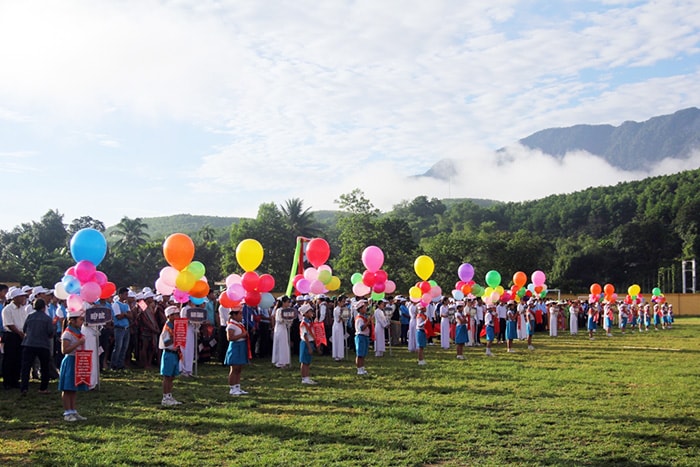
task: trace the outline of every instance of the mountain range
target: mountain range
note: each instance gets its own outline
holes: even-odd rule
[[[522,146],[545,153],[560,159],[571,151],[585,151],[603,158],[615,167],[626,170],[648,169],[657,161],[667,158],[686,158],[695,150],[700,149],[700,109],[692,107],[667,115],[657,116],[643,122],[627,121],[618,126],[606,124],[597,125],[581,124],[564,128],[550,128],[539,131],[518,141]],[[447,180],[456,170],[455,159],[441,159],[421,176]],[[508,148],[500,148],[498,152],[504,152]]]

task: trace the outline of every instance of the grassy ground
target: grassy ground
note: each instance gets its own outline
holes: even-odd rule
[[[467,349],[465,362],[454,359],[454,349],[427,348],[425,367],[417,367],[415,355],[402,348],[379,360],[370,355],[367,361],[368,377],[356,376],[352,362],[335,363],[330,357],[314,356],[311,376],[320,383],[314,387],[301,386],[297,370],[281,370],[259,360],[244,369],[242,387],[250,392],[249,396],[229,397],[225,368],[214,364],[201,365],[197,380],[176,379],[174,396],[186,404],[173,408],[160,408],[160,379],[155,371],[132,370],[104,375],[100,390],[78,395],[78,410],[90,420],[76,423],[63,422],[59,392],[45,397],[36,393],[39,383],[33,382],[29,395],[21,398],[18,392],[0,392],[0,464],[5,465],[515,465],[700,465],[699,407],[700,357],[700,318],[684,318],[671,330],[605,338],[600,332],[593,343],[584,336],[535,337],[536,350],[529,353],[521,342],[516,344],[517,354],[507,354],[502,346],[496,346],[496,358],[485,358],[482,348]]]

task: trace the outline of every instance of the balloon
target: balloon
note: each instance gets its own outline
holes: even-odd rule
[[[440,297],[442,295],[442,291],[440,287],[438,286],[433,286],[430,291],[429,293],[433,299],[436,298]]]
[[[385,293],[390,294],[394,293],[396,289],[396,285],[393,281],[389,280],[388,279],[385,283]]]
[[[545,298],[547,294],[547,289],[544,289],[540,294],[540,298]]]
[[[421,301],[426,303],[428,304],[431,302],[432,298],[432,297],[429,292],[427,293],[422,294],[421,299]]]
[[[310,281],[315,281],[318,277],[318,270],[312,267],[305,269],[303,274],[306,279]]]
[[[95,229],[87,228],[80,230],[73,235],[70,242],[70,251],[73,258],[77,263],[84,260],[91,262],[95,266],[100,264],[106,255],[107,249],[107,242],[103,234]]]
[[[612,295],[615,291],[614,285],[607,283],[603,288],[605,295]]]
[[[242,277],[241,284],[246,291],[249,292],[256,291],[258,287],[259,283],[259,278],[258,274],[253,271],[249,271],[244,273]]]
[[[80,296],[82,300],[89,303],[93,303],[99,299],[102,291],[101,286],[95,282],[87,282],[83,284],[80,290]]]
[[[275,285],[274,277],[269,274],[263,274],[259,276],[258,289],[261,293],[266,293],[272,291]]]
[[[83,301],[79,295],[75,294],[70,294],[67,299],[67,307],[69,311],[77,311],[81,310],[83,305]]]
[[[180,272],[177,277],[175,282],[176,288],[182,291],[189,291],[194,285],[196,281],[195,277],[192,273],[185,269]]]
[[[499,286],[494,287],[494,289],[497,293],[498,291],[499,296],[504,294],[505,290],[502,286],[498,285]]]
[[[233,301],[239,301],[243,299],[245,295],[245,290],[242,284],[233,284],[227,288],[225,292],[228,297]]]
[[[104,272],[100,271],[96,271],[93,279],[97,284],[101,286],[107,283],[108,279],[106,274]]]
[[[484,288],[482,296],[491,296],[494,291],[494,288],[489,286],[489,287]]]
[[[196,280],[197,280],[201,279],[204,275],[206,270],[205,269],[205,265],[198,261],[192,261],[185,269],[192,273]]]
[[[75,275],[81,283],[89,282],[93,280],[96,270],[95,266],[92,262],[85,260],[80,260],[75,266]]]
[[[317,268],[325,263],[328,259],[330,255],[330,247],[327,241],[321,238],[315,238],[308,242],[306,250],[306,256],[308,260],[313,266]]]
[[[602,292],[602,288],[599,284],[595,283],[593,283],[590,287],[590,293],[593,295],[598,295]]]
[[[200,305],[204,303],[205,299],[204,297],[198,297],[190,296],[189,302],[190,301],[196,305]]]
[[[474,274],[474,269],[472,265],[468,263],[464,263],[459,266],[458,271],[458,275],[462,282],[469,282],[473,278]]]
[[[331,279],[332,275],[331,271],[327,270],[319,270],[318,273],[318,280],[322,282],[323,284],[327,284]]]
[[[263,247],[257,240],[251,239],[245,239],[239,243],[236,249],[236,259],[243,270],[247,272],[255,270],[262,262],[264,255]]]
[[[501,281],[501,274],[494,270],[490,270],[486,275],[485,277],[485,281],[489,286],[494,288],[498,286],[499,285]]]
[[[112,282],[108,282],[101,287],[101,291],[100,298],[105,299],[107,299],[113,296],[116,292],[116,285]]]
[[[661,295],[661,289],[658,287],[656,287],[652,289],[652,294],[655,295]]]
[[[332,268],[329,266],[325,264],[324,264],[320,266],[316,269],[320,272],[321,271],[327,271],[331,273],[332,275]]]
[[[492,302],[497,302],[500,297],[500,296],[497,291],[493,291],[491,295],[490,296]]]
[[[532,283],[536,286],[540,286],[544,284],[546,280],[546,276],[545,273],[540,270],[537,270],[532,273],[531,277]]]
[[[185,234],[181,233],[175,233],[166,238],[163,244],[163,253],[166,260],[171,266],[180,271],[189,265],[194,256],[195,246],[191,238]]]
[[[363,276],[361,273],[357,272],[355,272],[351,277],[351,284],[354,285],[357,283],[362,281]]]
[[[70,276],[63,276],[62,281],[66,293],[71,294],[78,294],[80,291],[80,286],[81,288],[80,282],[76,277]]]
[[[420,255],[414,262],[414,269],[416,273],[419,277],[425,281],[431,276],[434,270],[434,263],[431,257],[424,255]]]
[[[310,288],[310,292],[316,295],[324,293],[326,289],[324,285],[321,281],[317,280],[315,280],[311,282]]]
[[[233,300],[228,296],[226,292],[222,292],[219,297],[218,301],[219,301],[220,305],[226,308],[232,308],[239,305],[240,303],[239,301]]]
[[[421,297],[423,293],[421,289],[419,287],[415,286],[414,286],[410,288],[409,293],[409,297],[414,298],[419,298]]]
[[[159,278],[163,280],[164,283],[170,286],[175,287],[175,283],[179,272],[178,270],[170,266],[165,266],[167,267],[162,268],[159,274]]]
[[[189,301],[190,297],[188,293],[184,291],[180,290],[176,288],[173,292],[172,297],[174,301],[181,304],[186,303]]]
[[[362,278],[362,283],[369,287],[372,287],[375,283],[375,273],[368,270],[367,270],[363,273]]]
[[[510,293],[509,292],[505,292],[500,296],[500,300],[504,302],[506,302],[512,299],[512,297]]]
[[[293,286],[296,287],[297,282],[302,279],[304,278],[302,274],[297,274],[294,278],[292,284],[293,282]]]
[[[432,287],[430,283],[426,281],[422,281],[417,284],[417,287],[419,287],[422,293],[428,293]]]
[[[244,298],[246,304],[253,307],[257,307],[260,303],[261,299],[261,295],[259,292],[255,291],[248,291],[245,296],[245,300]]]
[[[65,276],[69,275],[75,277],[76,277],[75,266],[72,266],[66,270],[64,274]]]
[[[341,284],[340,279],[336,276],[332,276],[330,281],[326,284],[325,283],[326,287],[329,291],[333,291],[338,290]]]
[[[369,246],[362,252],[362,261],[367,270],[374,272],[380,269],[383,264],[384,260],[384,253],[379,247],[375,246]]]
[[[67,299],[69,295],[65,290],[65,288],[62,282],[57,282],[54,286],[54,296],[59,299],[63,300]]]
[[[155,287],[157,292],[164,295],[171,295],[175,288],[174,286],[166,283],[162,277],[159,277],[155,282]],[[103,288],[103,295],[104,293],[104,286]],[[104,298],[106,297],[101,297]]]
[[[383,270],[379,270],[375,272],[375,283],[384,283],[386,282],[388,278],[388,274]]]
[[[470,294],[472,291],[472,285],[468,284],[464,284],[460,289],[460,290],[465,296]]]
[[[633,297],[638,295],[641,291],[640,285],[634,284],[628,287],[628,294]]]
[[[526,284],[527,280],[527,277],[525,273],[521,271],[517,271],[513,276],[513,282],[518,288],[522,287]]]
[[[274,305],[275,301],[275,300],[274,296],[270,293],[262,293],[261,298],[259,306],[262,308],[270,308]]]
[[[356,283],[358,284],[354,284],[352,289],[354,294],[357,296],[364,296],[370,293],[370,288],[361,282]]]
[[[477,284],[473,284],[475,285],[472,285],[471,292],[474,296],[481,296],[483,293],[483,287]]]
[[[452,295],[455,300],[463,300],[465,295],[463,293],[461,290],[453,290],[452,293]]]
[[[302,294],[305,294],[309,292],[311,283],[310,281],[304,278],[305,279],[300,279],[295,286],[298,292]]]
[[[197,280],[194,285],[189,291],[190,296],[196,298],[204,298],[208,295],[210,288],[208,282],[201,280]]]
[[[383,292],[377,293],[379,292],[372,292],[371,297],[372,300],[377,301],[384,299],[385,295],[385,293]]]
[[[241,282],[241,276],[237,274],[231,274],[226,278],[225,282],[227,287],[229,287],[233,284],[240,284]]]
[[[376,293],[384,293],[386,288],[385,282],[377,282],[373,285],[372,290]]]

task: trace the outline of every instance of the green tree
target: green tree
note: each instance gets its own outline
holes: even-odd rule
[[[132,250],[147,243],[149,239],[149,237],[145,230],[149,227],[139,218],[131,219],[127,217],[123,217],[115,227],[115,229],[110,235],[116,239],[115,247],[118,249],[127,250]]]
[[[83,216],[72,221],[67,230],[69,235],[71,237],[77,232],[82,229],[87,228],[91,228],[103,232],[106,230],[104,223],[101,221],[93,218],[89,216]]]
[[[284,205],[280,206],[281,211],[287,228],[290,233],[295,236],[300,236],[308,238],[312,238],[320,235],[321,231],[316,223],[313,213],[310,212],[310,208],[303,209],[303,201],[298,198],[293,198],[286,201]]]

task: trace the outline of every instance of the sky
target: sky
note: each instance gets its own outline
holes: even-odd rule
[[[358,187],[381,211],[417,196],[521,201],[700,167],[700,153],[683,160],[663,160],[649,170],[623,171],[588,153],[570,153],[561,160],[517,145],[518,140],[542,129],[580,124],[622,124],[700,105],[700,1],[573,0],[416,1],[406,0],[307,1],[181,0],[63,1],[0,0],[0,169],[3,205],[0,230],[9,230],[22,223],[36,221],[51,208],[59,211],[67,222],[88,215],[110,226],[125,217],[151,217],[183,213],[254,218],[260,203],[280,203],[300,197],[311,210],[338,209],[334,200]],[[445,157],[457,160],[459,166],[450,182],[411,178]],[[496,149],[508,147],[507,155],[496,157]],[[525,175],[530,184],[513,183]]]

